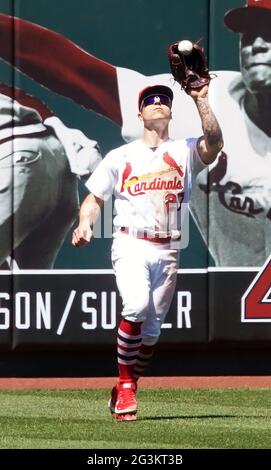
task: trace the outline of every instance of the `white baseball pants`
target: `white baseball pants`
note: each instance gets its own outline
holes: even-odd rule
[[[113,240],[112,249],[112,262],[116,277],[117,285],[122,299],[123,305],[122,316],[131,321],[139,322],[143,322],[142,329],[142,338],[145,343],[155,343],[159,338],[161,326],[169,309],[174,294],[176,283],[178,265],[179,251],[171,249],[168,244],[150,242],[143,239],[138,239],[128,235],[117,232]]]

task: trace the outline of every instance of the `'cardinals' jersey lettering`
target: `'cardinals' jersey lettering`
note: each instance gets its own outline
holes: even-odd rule
[[[201,161],[197,151],[197,139],[190,139],[175,141],[168,139],[154,151],[148,147],[140,140],[124,145],[108,153],[86,184],[87,188],[95,195],[104,200],[108,199],[113,193],[115,197],[115,212],[114,225],[165,232],[180,228],[180,218],[179,213],[182,202],[189,202],[193,176],[205,167]],[[169,207],[176,209],[175,219],[171,216],[169,221]]]

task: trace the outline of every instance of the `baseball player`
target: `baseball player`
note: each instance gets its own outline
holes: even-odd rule
[[[38,268],[46,269],[51,268],[67,232],[75,220],[78,212],[78,176],[89,176],[101,159],[96,143],[88,139],[79,130],[67,128],[49,109],[45,104],[19,89],[5,84],[0,84],[0,234],[0,267],[25,269]],[[85,154],[80,156],[80,148],[88,151],[88,159]]]
[[[169,122],[171,121],[173,93],[169,87],[160,84],[146,87],[139,93],[138,104],[138,117],[144,128],[142,137],[109,152],[86,183],[90,193],[83,202],[80,210],[79,225],[73,232],[72,243],[76,246],[82,246],[92,241],[93,227],[103,202],[113,195],[115,196],[114,219],[114,232],[112,248],[112,262],[116,277],[117,285],[123,302],[122,319],[119,323],[117,340],[119,379],[112,391],[109,407],[117,420],[136,420],[137,402],[135,396],[137,381],[151,357],[160,334],[161,326],[169,309],[175,288],[178,263],[178,252],[172,239],[176,237],[175,224],[172,231],[171,219],[172,209],[179,213],[183,200],[189,200],[192,182],[198,172],[214,161],[223,144],[222,134],[218,123],[208,103],[208,85],[189,92],[196,106],[202,124],[203,136],[199,138],[192,138],[173,141],[169,136]],[[182,236],[179,230],[178,237]]]
[[[270,162],[270,63],[271,46],[270,35],[271,0],[248,0],[246,6],[235,9],[225,15],[226,25],[235,31],[241,32],[240,52],[241,72],[218,71],[209,88],[209,100],[223,130],[224,142],[224,151],[210,168],[198,175],[191,200],[191,211],[212,255],[217,266],[262,266],[271,250],[271,222],[270,193],[271,189]],[[133,112],[136,105],[139,90],[154,82],[158,82],[171,88],[174,94],[173,109],[174,118],[170,124],[170,135],[175,138],[201,134],[200,121],[189,97],[173,84],[170,73],[147,77],[133,70],[114,66],[98,59],[59,34],[29,22],[0,15],[0,56],[12,63],[12,58],[7,46],[11,27],[15,24],[17,32],[22,37],[17,49],[18,67],[30,76],[50,89],[72,99],[83,106],[105,116],[122,127],[122,136],[128,142],[140,136],[141,130],[140,124]],[[39,44],[39,49],[35,50],[32,44]]]

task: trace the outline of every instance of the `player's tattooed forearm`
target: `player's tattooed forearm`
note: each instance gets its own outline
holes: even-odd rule
[[[197,98],[196,103],[201,119],[203,132],[207,145],[211,147],[215,147],[222,148],[223,144],[223,138],[221,129],[217,120],[208,102],[208,98]]]

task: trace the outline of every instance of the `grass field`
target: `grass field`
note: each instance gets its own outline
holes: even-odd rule
[[[110,391],[105,389],[81,390],[68,390],[0,391],[1,410],[0,415],[0,449],[204,449],[271,449],[271,398],[270,389],[266,388],[248,389],[143,389],[138,391],[139,407],[138,420],[134,422],[114,422],[107,408],[107,402]]]

